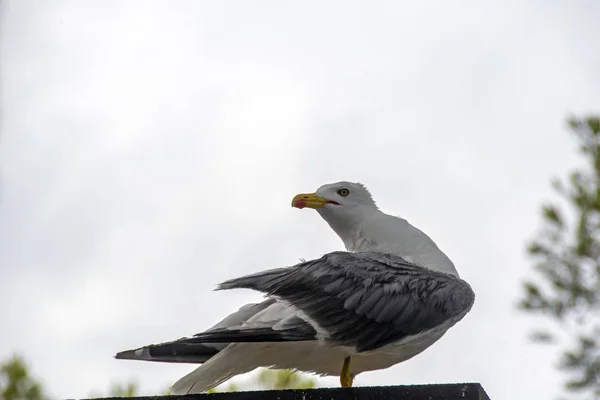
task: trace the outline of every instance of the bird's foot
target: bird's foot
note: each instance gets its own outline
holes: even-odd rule
[[[344,361],[340,376],[340,382],[342,387],[352,387],[353,381],[353,377],[350,371],[350,363],[351,357],[349,356],[344,359]]]

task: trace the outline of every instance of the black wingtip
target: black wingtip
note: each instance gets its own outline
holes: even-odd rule
[[[274,330],[270,328],[255,328],[233,329],[219,329],[208,331],[194,335],[194,338],[189,340],[201,343],[227,343],[276,342],[299,341],[311,341],[316,339],[316,331],[310,327],[308,329],[302,330],[298,329]]]
[[[127,350],[125,351],[119,352],[114,355],[114,358],[117,359],[136,359],[140,358],[136,356],[136,350]]]

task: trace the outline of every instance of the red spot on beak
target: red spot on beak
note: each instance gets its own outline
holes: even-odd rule
[[[307,204],[306,203],[304,200],[299,200],[295,202],[294,207],[301,209],[305,208]]]

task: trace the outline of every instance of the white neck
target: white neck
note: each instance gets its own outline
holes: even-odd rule
[[[319,213],[337,234],[343,242],[347,250],[351,252],[368,251],[373,251],[397,255],[422,267],[454,275],[458,277],[459,275],[453,263],[427,235],[403,219],[385,214],[376,209],[366,209],[356,214],[340,216],[325,212]]]
[[[364,221],[373,220],[384,213],[375,208],[366,207],[362,208],[358,208],[349,213],[338,214],[326,209],[317,210],[321,216],[343,241],[346,244],[348,240],[355,235]],[[347,250],[351,251],[347,246]]]

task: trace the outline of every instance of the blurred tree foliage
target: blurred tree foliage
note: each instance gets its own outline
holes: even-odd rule
[[[139,395],[138,386],[136,382],[130,382],[126,384],[115,383],[111,384],[110,389],[106,395],[100,392],[96,391],[92,391],[89,396],[89,398],[115,397],[135,397]]]
[[[313,378],[301,373],[288,370],[278,370],[262,369],[258,377],[258,383],[262,389],[311,389],[316,387],[316,380]]]
[[[43,391],[41,384],[30,375],[28,367],[20,356],[14,355],[0,366],[0,400],[46,400],[50,398]],[[283,370],[261,369],[255,382],[250,382],[250,386],[258,390],[275,389],[307,389],[316,387],[316,380],[304,374]],[[96,392],[90,393],[90,398],[109,397],[134,397],[139,395],[138,385],[133,381],[126,384],[113,384],[107,395]],[[238,385],[231,383],[223,389],[213,389],[208,393],[248,390],[248,387]],[[161,395],[168,395],[170,390],[166,389]]]
[[[119,384],[113,384],[110,391],[110,397],[133,397],[137,396],[138,392],[137,384],[133,382],[129,382],[129,383],[125,385]]]
[[[262,368],[258,374],[256,382],[251,385],[253,386],[257,386],[256,390],[283,389],[310,389],[316,387],[316,380],[308,375],[288,370],[277,370]],[[208,393],[224,392],[233,392],[248,389],[231,382],[230,384],[223,389],[216,388],[209,391]]]
[[[46,398],[42,391],[41,384],[29,374],[28,367],[20,356],[14,355],[0,366],[0,400],[42,400]]]
[[[585,163],[583,167],[572,172],[567,180],[555,180],[553,185],[562,203],[547,204],[542,207],[543,228],[536,238],[529,243],[528,253],[535,262],[535,272],[539,279],[524,283],[524,294],[519,306],[524,311],[548,316],[558,323],[557,328],[536,333],[533,340],[556,343],[556,333],[562,334],[570,342],[563,347],[559,366],[569,377],[565,385],[567,390],[600,398],[600,115],[569,119],[569,125],[577,140],[580,152]]]

